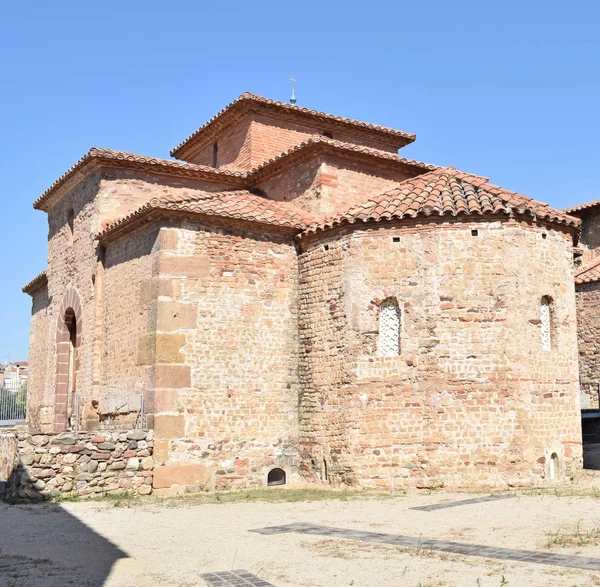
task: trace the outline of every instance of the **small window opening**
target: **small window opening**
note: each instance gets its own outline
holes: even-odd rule
[[[541,297],[540,306],[541,341],[543,350],[550,351],[552,346],[551,333],[552,315],[551,300],[548,296]]]
[[[558,474],[559,468],[559,464],[558,457],[556,453],[552,453],[549,464],[549,476],[551,480],[555,479],[555,478]]]
[[[380,309],[379,326],[379,342],[378,347],[380,356],[395,356],[400,354],[400,339],[401,317],[400,309],[397,301],[393,298],[388,298],[382,302]]]
[[[546,239],[547,237],[547,233],[542,233],[542,239]]]
[[[73,243],[74,231],[74,211],[72,207],[68,212],[67,219],[67,236],[69,244]]]
[[[329,245],[327,244],[326,243],[323,247],[325,251],[328,251],[329,249]]]
[[[472,231],[471,229],[471,234],[473,237],[477,237],[478,235],[479,234],[477,229],[473,229]]]
[[[217,168],[218,168],[218,143],[214,142],[212,149],[212,167]]]
[[[325,459],[323,459],[323,478],[326,482],[328,479],[328,472],[327,463]]]
[[[323,131],[322,136],[323,136],[327,138],[333,139],[333,133],[330,131]]]
[[[268,473],[267,486],[273,486],[284,485],[286,482],[286,475],[284,470],[280,468],[274,468]]]
[[[399,243],[400,241],[400,237],[393,237],[392,240],[395,243]]]

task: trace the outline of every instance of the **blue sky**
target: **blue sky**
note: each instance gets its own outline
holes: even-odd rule
[[[287,102],[290,92],[289,77],[296,76],[299,105],[417,133],[417,141],[400,152],[405,156],[485,175],[495,183],[559,207],[600,198],[597,180],[600,88],[599,2],[476,1],[365,2],[205,2],[105,1],[101,3],[35,0],[27,3],[5,2],[0,13],[0,217],[0,359],[23,360],[28,354],[30,300],[19,288],[46,267],[46,214],[32,209],[31,202],[92,146],[112,148],[161,157],[244,90]]]

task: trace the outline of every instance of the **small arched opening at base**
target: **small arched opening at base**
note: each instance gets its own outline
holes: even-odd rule
[[[549,476],[550,480],[554,479],[558,476],[559,472],[559,461],[557,453],[552,453],[549,463]]]
[[[284,485],[286,482],[286,474],[284,470],[280,468],[274,468],[268,473],[267,486],[273,486]]]

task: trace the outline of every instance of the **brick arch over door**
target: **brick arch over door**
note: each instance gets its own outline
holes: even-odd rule
[[[76,383],[76,377],[79,370],[79,350],[81,345],[83,325],[82,316],[82,308],[79,293],[70,285],[65,293],[59,310],[57,322],[56,345],[57,360],[56,365],[56,384],[55,391],[54,424],[55,431],[59,432],[67,429],[69,424],[70,410],[74,410],[72,396]]]

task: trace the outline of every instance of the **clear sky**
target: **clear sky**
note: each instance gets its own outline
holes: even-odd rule
[[[290,92],[289,77],[296,76],[298,105],[417,133],[417,142],[403,149],[401,155],[489,176],[493,182],[559,207],[600,198],[597,175],[600,131],[600,3],[596,1],[400,1],[390,2],[290,1],[123,1],[83,2],[34,0],[29,2],[5,2],[0,13],[0,124],[0,361],[27,358],[30,300],[20,288],[46,267],[47,215],[31,208],[32,201],[94,145],[161,157],[244,90],[287,102]]]

